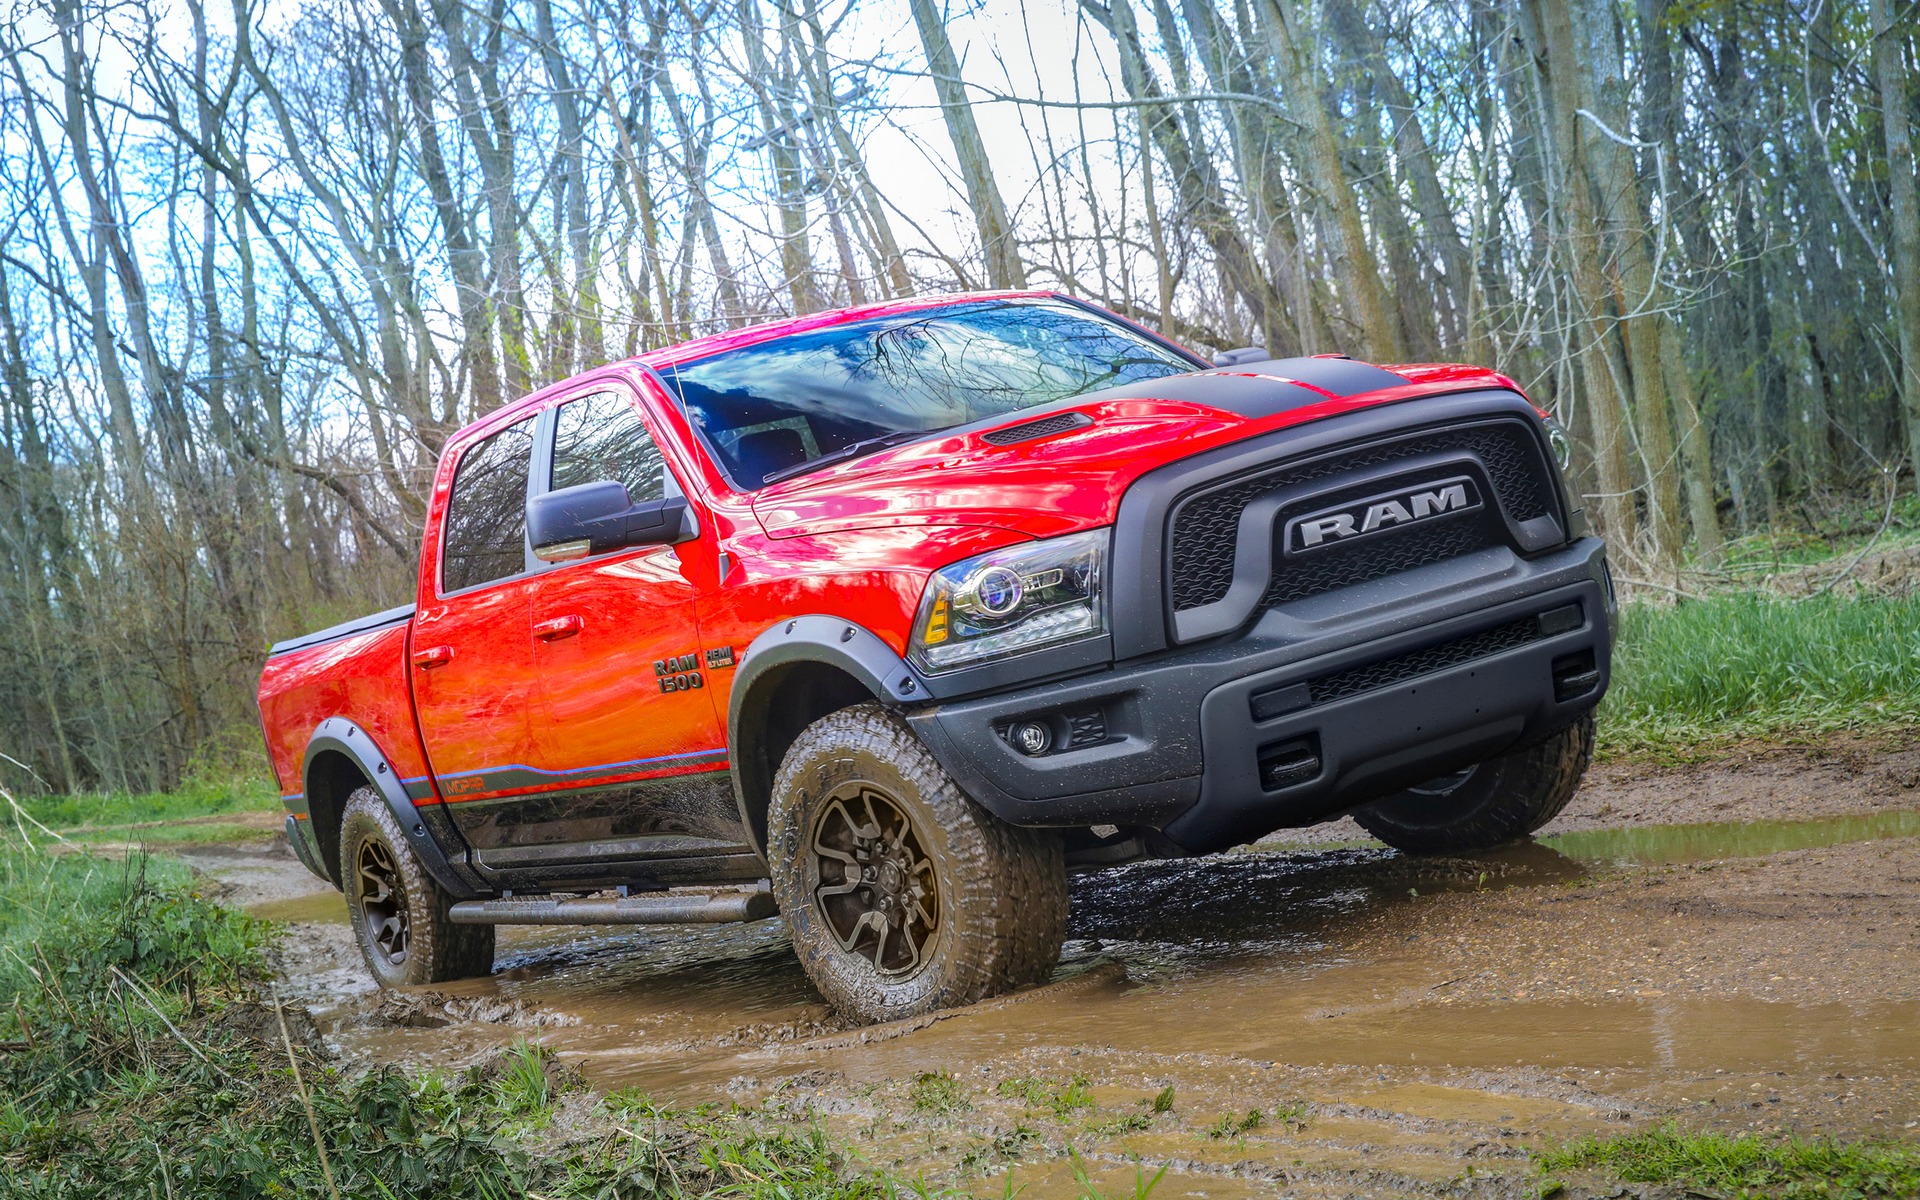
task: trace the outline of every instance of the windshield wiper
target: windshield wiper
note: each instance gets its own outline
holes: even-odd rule
[[[774,471],[763,476],[761,486],[800,475],[877,450],[921,439],[944,431],[949,426],[936,429],[904,430],[858,441],[810,460]]]

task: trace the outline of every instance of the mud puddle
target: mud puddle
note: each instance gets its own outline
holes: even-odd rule
[[[1872,803],[1864,813],[1770,809],[1768,821],[1573,829],[1529,846],[1458,859],[1416,860],[1360,845],[1316,852],[1268,847],[1210,859],[1152,863],[1075,878],[1070,940],[1054,984],[929,1020],[857,1030],[836,1019],[812,993],[776,921],[706,928],[502,929],[492,978],[381,996],[366,983],[336,895],[262,885],[257,862],[234,863],[261,915],[295,923],[282,951],[287,992],[305,1001],[346,1058],[455,1067],[521,1037],[545,1044],[602,1088],[638,1087],[672,1103],[750,1102],[823,1122],[876,1163],[987,1195],[1014,1181],[1039,1198],[1080,1195],[1083,1181],[1122,1195],[1170,1163],[1155,1196],[1528,1194],[1530,1146],[1668,1121],[1729,1130],[1920,1139],[1920,813]],[[1663,797],[1717,778],[1697,765],[1649,777],[1646,789]],[[1692,796],[1673,811],[1712,811],[1709,799]],[[1615,777],[1611,796],[1633,800],[1632,789]]]
[[[1666,865],[1757,856],[1891,838],[1920,836],[1920,810],[1901,810],[1870,814],[1837,816],[1803,820],[1772,820],[1671,825],[1656,825],[1575,831],[1543,838],[1538,844],[1583,862],[1628,866]]]
[[[257,902],[246,906],[244,910],[256,918],[285,923],[321,923],[345,926],[349,920],[344,895],[330,889],[325,891]]]

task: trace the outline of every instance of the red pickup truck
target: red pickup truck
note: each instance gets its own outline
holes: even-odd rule
[[[1345,814],[1405,852],[1468,852],[1530,834],[1565,805],[1585,768],[1608,671],[1614,603],[1603,551],[1561,478],[1564,435],[1503,375],[1461,366],[1374,367],[1339,356],[1213,363],[1113,314],[1057,294],[1024,291],[920,300],[821,314],[690,342],[578,376],[493,412],[447,441],[433,484],[413,604],[275,645],[259,682],[260,712],[295,851],[312,871],[343,889],[370,969],[383,984],[431,982],[490,970],[496,924],[746,920],[781,914],[811,979],[842,1012],[877,1021],[970,1001],[1046,977],[1065,937],[1069,869],[1222,849]]]

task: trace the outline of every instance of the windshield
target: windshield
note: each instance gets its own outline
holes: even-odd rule
[[[662,369],[662,378],[677,389],[689,415],[736,484],[749,490],[815,460],[843,457],[884,444],[1114,386],[1202,369],[1200,364],[1150,336],[1075,305],[1051,300],[983,300],[830,326]]]

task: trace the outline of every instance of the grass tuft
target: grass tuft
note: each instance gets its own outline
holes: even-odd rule
[[[1090,1082],[1085,1075],[1075,1074],[1063,1085],[1057,1086],[1046,1080],[1035,1077],[1018,1077],[1002,1081],[996,1089],[1001,1096],[1023,1100],[1030,1108],[1049,1110],[1057,1119],[1064,1121],[1075,1111],[1095,1107],[1095,1101]]]
[[[1686,1133],[1671,1125],[1610,1138],[1586,1138],[1537,1155],[1535,1165],[1545,1177],[1575,1170],[1605,1169],[1624,1182],[1673,1183],[1710,1196],[1799,1198],[1844,1197],[1872,1200],[1920,1195],[1920,1146],[1897,1143],[1845,1143],[1822,1139],[1769,1140],[1750,1135],[1730,1136],[1717,1133]]]
[[[1236,1139],[1242,1137],[1260,1127],[1265,1122],[1264,1114],[1258,1109],[1251,1109],[1242,1115],[1227,1114],[1205,1130],[1206,1136],[1214,1140]]]
[[[913,1108],[918,1112],[935,1115],[943,1115],[965,1110],[972,1107],[966,1098],[964,1085],[950,1072],[943,1068],[919,1074],[909,1086],[908,1095]]]

